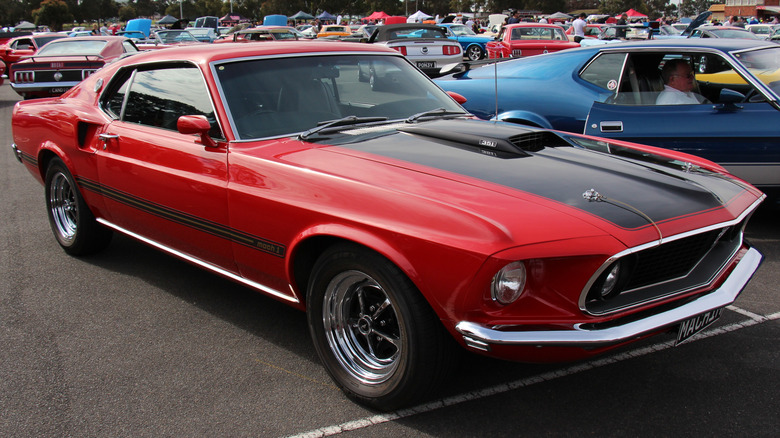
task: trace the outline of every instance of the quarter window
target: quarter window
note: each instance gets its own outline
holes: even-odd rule
[[[589,64],[580,74],[581,79],[614,93],[617,89],[621,77],[624,61],[626,55],[621,53],[607,53],[598,57]]]

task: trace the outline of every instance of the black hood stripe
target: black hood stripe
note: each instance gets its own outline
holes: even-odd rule
[[[563,146],[559,144],[520,154],[500,153],[452,141],[453,129],[457,122],[472,135],[477,125],[462,121],[439,125],[449,131],[444,139],[404,132],[354,143],[339,144],[343,147],[468,176],[540,196],[584,211],[625,229],[638,229],[651,226],[646,217],[657,223],[722,207],[745,191],[744,187],[732,180],[710,172],[686,173],[681,163],[670,165],[670,160],[656,156],[634,152],[635,157],[615,156],[573,145]],[[524,128],[513,128],[498,124],[494,125],[481,122],[481,126],[495,126],[494,130],[483,133],[486,138],[504,137],[507,132],[516,134],[530,131]],[[619,202],[592,202],[582,195],[592,188],[605,197]],[[628,148],[613,146],[615,150]]]

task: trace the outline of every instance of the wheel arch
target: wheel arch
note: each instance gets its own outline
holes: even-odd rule
[[[397,266],[414,284],[421,291],[419,275],[409,259],[403,255],[401,251],[388,241],[377,235],[364,230],[360,230],[337,224],[321,225],[308,230],[300,235],[291,245],[290,257],[287,264],[288,276],[293,282],[294,287],[303,304],[305,303],[306,291],[311,279],[312,269],[318,258],[329,248],[335,245],[343,243],[353,244],[378,254]]]
[[[500,114],[494,119],[501,121],[519,124],[523,124],[548,129],[554,129],[551,123],[544,117],[536,113],[527,111],[509,111]]]
[[[73,172],[73,167],[71,162],[58,146],[52,143],[48,142],[40,147],[37,156],[37,160],[38,172],[42,180],[44,180],[50,163],[53,159],[57,158],[61,159],[72,174]]]

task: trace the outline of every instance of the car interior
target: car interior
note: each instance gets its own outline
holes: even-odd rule
[[[609,102],[625,105],[654,105],[659,93],[664,90],[664,82],[661,75],[662,67],[668,60],[679,58],[687,60],[696,75],[693,92],[701,95],[710,103],[733,103],[745,101],[757,102],[761,95],[732,69],[729,63],[720,56],[715,54],[669,53],[631,53],[626,61],[618,91]]]

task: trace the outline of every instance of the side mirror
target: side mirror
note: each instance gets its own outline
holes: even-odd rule
[[[186,115],[184,116],[180,116],[177,121],[177,130],[182,134],[193,134],[200,135],[201,141],[204,146],[214,148],[218,146],[209,135],[209,131],[211,130],[211,126],[207,118],[201,115]]]
[[[719,103],[730,103],[734,104],[739,103],[744,101],[745,95],[736,91],[729,89],[725,88],[721,89],[718,100]]]
[[[459,104],[462,105],[466,103],[467,99],[463,96],[457,93],[450,91],[445,92]]]

